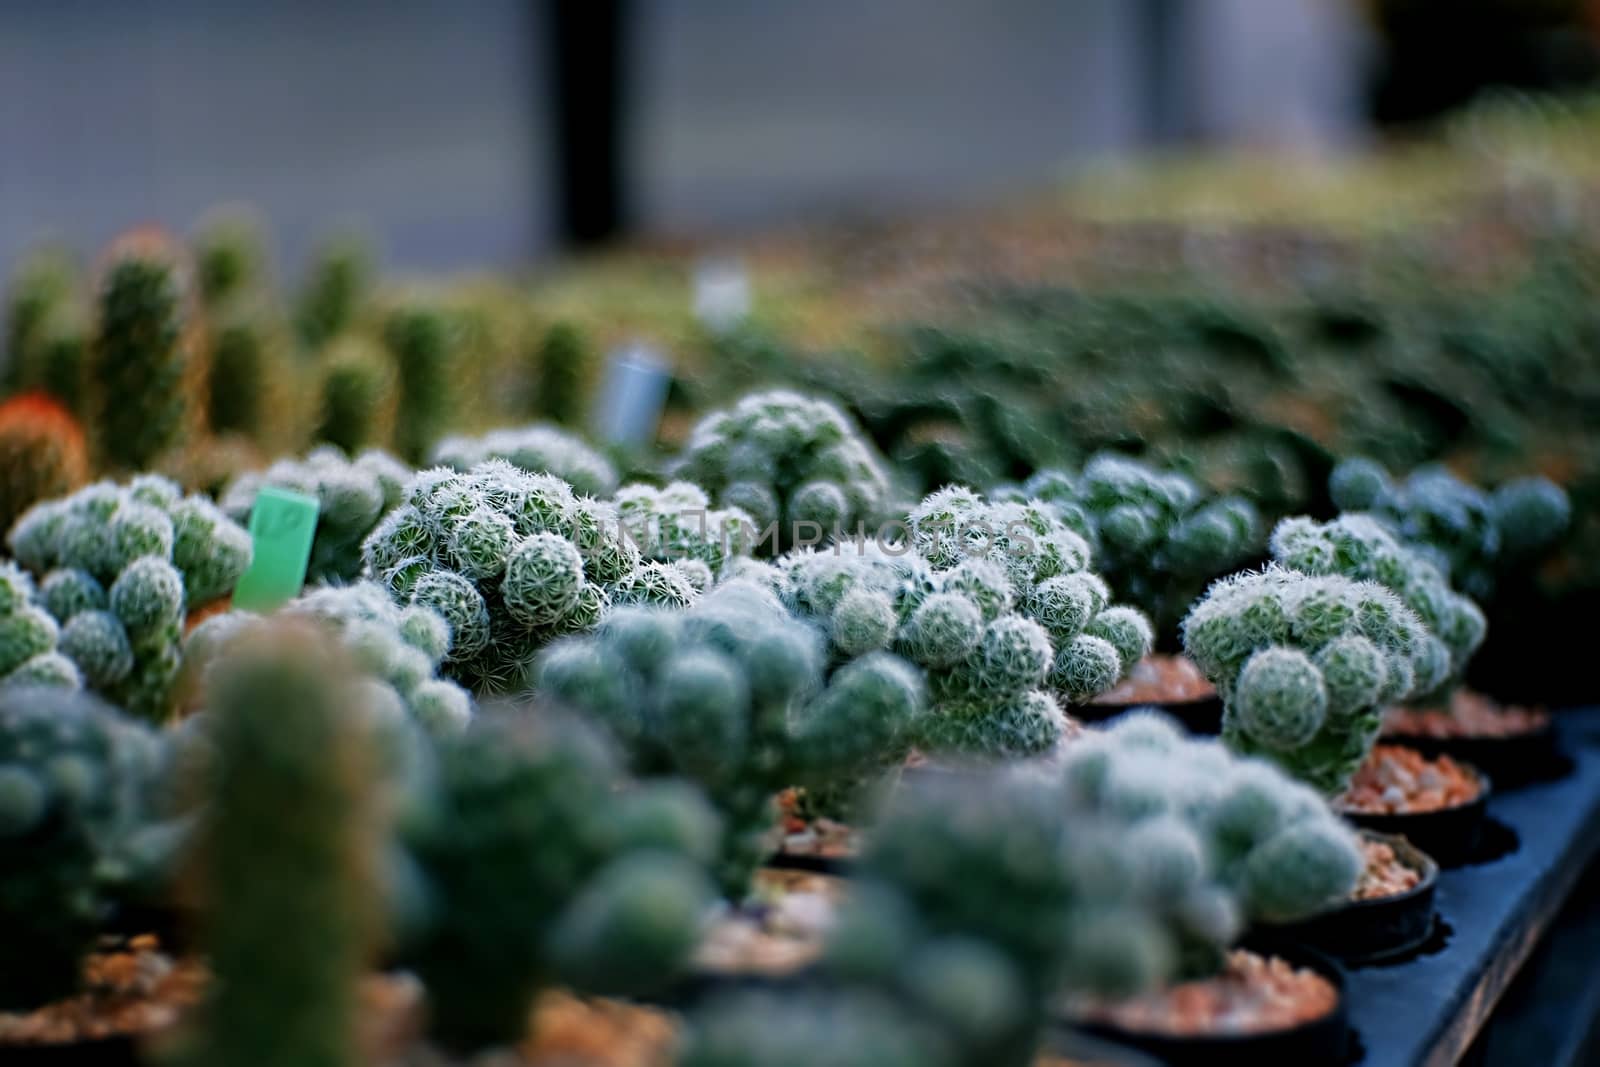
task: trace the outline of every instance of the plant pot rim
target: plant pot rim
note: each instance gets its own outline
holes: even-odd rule
[[[1434,892],[1442,868],[1432,856],[1402,835],[1386,833],[1358,825],[1356,829],[1358,836],[1389,845],[1403,864],[1422,875],[1417,884],[1399,893],[1371,898],[1346,900],[1304,918],[1313,919],[1340,912],[1357,912],[1394,905]]]

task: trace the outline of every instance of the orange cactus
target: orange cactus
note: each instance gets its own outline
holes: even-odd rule
[[[24,393],[0,404],[0,530],[8,530],[17,517],[35,502],[67,494],[87,481],[90,470],[85,435],[75,418],[51,397],[42,393]]]

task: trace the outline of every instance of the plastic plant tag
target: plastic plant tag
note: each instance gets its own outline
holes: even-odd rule
[[[237,585],[232,602],[234,608],[259,612],[271,611],[299,594],[303,586],[318,516],[318,500],[304,494],[270,486],[259,489],[249,520],[249,530],[253,543],[253,557],[250,566]]]
[[[643,345],[636,345],[614,352],[609,358],[592,426],[600,438],[614,445],[637,447],[650,443],[655,436],[665,403],[670,377],[669,369],[651,349]]]

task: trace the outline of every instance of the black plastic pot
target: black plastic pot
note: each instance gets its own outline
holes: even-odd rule
[[[1172,1067],[1214,1067],[1220,1063],[1235,1067],[1341,1067],[1348,1062],[1351,1041],[1343,969],[1330,958],[1310,948],[1263,937],[1250,939],[1245,946],[1261,953],[1275,955],[1301,967],[1308,967],[1327,978],[1338,989],[1339,999],[1332,1013],[1288,1029],[1250,1034],[1223,1034],[1188,1036],[1129,1031],[1107,1024],[1079,1024],[1063,1021],[1069,1029],[1136,1050]]]
[[[1491,779],[1474,765],[1462,764],[1479,779],[1480,789],[1476,798],[1464,804],[1431,812],[1396,814],[1374,814],[1340,810],[1340,814],[1355,826],[1382,834],[1402,836],[1434,859],[1441,867],[1448,868],[1472,862],[1479,851],[1487,818],[1487,808],[1492,789]]]
[[[1422,947],[1432,937],[1436,921],[1435,900],[1439,866],[1430,856],[1403,838],[1362,830],[1362,836],[1389,843],[1403,863],[1422,873],[1419,884],[1402,894],[1371,900],[1351,900],[1294,923],[1264,924],[1261,929],[1275,940],[1303,943],[1329,955],[1347,966],[1371,965],[1402,958]]]
[[[1443,755],[1478,768],[1503,790],[1558,778],[1570,772],[1572,763],[1561,750],[1558,732],[1552,719],[1539,729],[1525,733],[1502,737],[1475,737],[1467,736],[1442,738],[1412,734],[1384,735],[1383,742],[1405,745],[1433,759]]]
[[[1188,733],[1199,736],[1214,736],[1220,734],[1222,721],[1222,703],[1220,697],[1214,695],[1196,700],[1184,701],[1104,704],[1096,703],[1073,705],[1070,710],[1071,714],[1082,721],[1092,723],[1104,722],[1135,709],[1155,707],[1167,713],[1179,722]]]
[[[0,1062],[10,1067],[139,1067],[138,1042],[131,1036],[114,1037],[70,1043],[31,1045],[12,1045],[0,1044]]]

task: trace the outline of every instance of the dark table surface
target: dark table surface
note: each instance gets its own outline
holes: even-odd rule
[[[1557,717],[1564,747],[1573,762],[1572,772],[1561,779],[1495,794],[1489,805],[1489,816],[1500,824],[1489,836],[1508,843],[1507,830],[1517,835],[1517,848],[1494,859],[1442,873],[1437,892],[1437,906],[1450,931],[1442,949],[1398,964],[1352,970],[1347,991],[1351,1019],[1365,1051],[1362,1067],[1438,1067],[1456,1063],[1491,1015],[1497,1002],[1551,924],[1600,847],[1600,707],[1561,711]]]

